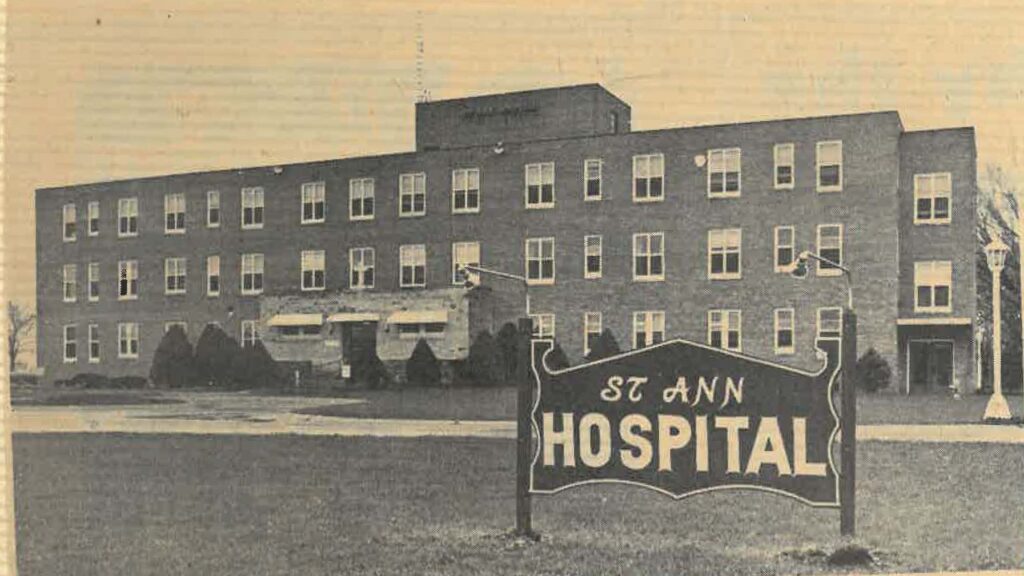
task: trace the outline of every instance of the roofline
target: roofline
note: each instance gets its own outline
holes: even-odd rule
[[[597,82],[584,83],[567,85],[541,87],[541,88],[517,90],[512,91],[481,94],[426,101],[428,102],[417,102],[415,106],[427,105],[441,103],[449,103],[463,100],[467,100],[515,95],[520,95],[530,93],[554,91],[596,87],[600,89],[628,108],[632,108],[630,105],[603,85]]]
[[[910,130],[903,132],[908,135],[923,134],[937,132],[967,131],[971,132],[975,132],[975,127],[971,126],[956,126],[952,127],[934,128],[915,130]]]

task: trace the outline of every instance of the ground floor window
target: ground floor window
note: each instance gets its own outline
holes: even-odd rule
[[[708,345],[733,351],[742,351],[742,316],[740,310],[730,310],[718,309],[708,311]]]
[[[258,330],[258,321],[254,320],[243,320],[241,323],[241,342],[242,346],[253,346],[260,338]]]
[[[96,363],[100,362],[100,351],[99,328],[97,324],[91,324],[88,328],[89,358],[89,363]]]
[[[77,362],[77,325],[66,325],[63,329],[63,359],[65,363],[72,363]]]
[[[398,327],[400,338],[407,339],[413,339],[437,337],[443,337],[445,330],[445,323],[409,323],[407,324],[399,324]]]
[[[827,307],[825,308],[819,308],[817,312],[817,338],[840,338],[842,335],[842,308],[838,307]]]
[[[554,339],[555,335],[555,314],[532,314],[531,318],[533,322],[533,338],[544,339]]]
[[[633,348],[640,348],[659,343],[664,340],[665,323],[665,317],[664,312],[658,311],[642,311],[640,312],[635,312],[633,318]]]
[[[139,327],[138,323],[120,323],[118,326],[118,340],[119,344],[118,353],[119,358],[134,359],[139,357]]]
[[[586,312],[584,315],[584,346],[583,348],[584,356],[588,356],[591,352],[592,344],[602,332],[602,312]]]
[[[774,312],[774,329],[775,337],[774,348],[776,354],[793,354],[795,350],[794,336],[795,330],[795,311],[791,308],[777,309]]]

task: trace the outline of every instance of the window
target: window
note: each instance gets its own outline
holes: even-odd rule
[[[218,255],[212,255],[207,257],[206,261],[207,275],[207,296],[218,296],[220,293],[220,259]]]
[[[526,194],[526,208],[549,208],[554,206],[555,199],[554,184],[554,162],[527,164],[525,168]]]
[[[741,310],[709,310],[708,315],[708,342],[710,346],[738,352],[742,350],[741,330],[742,332]]]
[[[322,325],[295,325],[293,326],[281,326],[276,329],[279,334],[286,339],[319,339],[322,332]]]
[[[63,361],[66,363],[73,363],[77,362],[77,326],[73,324],[71,325],[65,325],[63,328]]]
[[[775,354],[780,355],[787,355],[795,353],[794,335],[795,333],[795,312],[793,308],[774,309],[774,332],[775,336],[774,345]]]
[[[400,339],[440,338],[444,338],[445,323],[441,322],[435,323],[411,323],[398,325],[399,335]]]
[[[950,312],[952,308],[951,303],[952,265],[951,261],[926,261],[924,262],[915,262],[914,269],[915,301],[915,311],[924,312]]]
[[[322,250],[314,251],[302,251],[301,256],[301,289],[305,291],[322,290],[325,288],[325,252]]]
[[[373,178],[350,179],[350,220],[372,220],[374,217],[374,187],[375,183]]]
[[[369,289],[374,287],[375,253],[373,248],[354,248],[349,251],[350,261],[350,288],[355,289]]]
[[[633,312],[633,348],[637,349],[656,344],[664,341],[665,323],[665,319],[664,312],[658,311]]]
[[[185,232],[186,199],[184,193],[166,194],[164,198],[165,220],[165,233],[172,234],[176,233],[180,234]]]
[[[914,179],[914,193],[915,205],[914,222],[926,224],[948,224],[951,220],[951,173],[937,173],[935,174],[915,174]]]
[[[727,149],[714,149],[708,151],[708,197],[735,197],[741,195],[741,148],[729,148]]]
[[[62,231],[63,241],[68,242],[75,241],[77,236],[76,220],[77,216],[76,208],[75,204],[64,204],[62,212]]]
[[[126,359],[134,359],[139,357],[139,327],[138,323],[118,323],[118,357]]]
[[[662,153],[633,156],[633,202],[640,202],[659,201],[663,199],[664,175],[664,163]]]
[[[243,254],[241,262],[241,291],[243,295],[253,295],[262,293],[263,289],[264,261],[264,255],[260,253]]]
[[[843,230],[841,224],[828,224],[817,226],[817,244],[818,254],[823,258],[835,263],[835,265],[822,262],[817,262],[817,276],[836,276],[842,274],[842,270],[837,266],[843,266]]]
[[[724,229],[708,230],[708,279],[737,279],[741,277],[742,230],[738,229]]]
[[[465,274],[460,274],[459,271],[460,266],[468,265],[478,267],[481,265],[480,245],[478,242],[459,242],[452,245],[452,255],[453,269],[452,278],[453,284],[461,284],[468,279],[475,279],[478,275],[473,273]]]
[[[264,189],[260,187],[241,188],[242,220],[242,229],[262,229],[264,225]]]
[[[791,143],[776,144],[773,151],[774,161],[774,189],[793,189],[795,180],[794,168],[795,160],[795,146]]]
[[[99,233],[99,225],[100,209],[98,201],[90,201],[87,206],[87,212],[88,224],[87,234],[90,236],[97,236]]]
[[[258,327],[258,321],[254,320],[241,320],[241,345],[244,347],[254,346],[256,342],[260,340],[260,337]]]
[[[599,159],[588,159],[584,161],[584,199],[588,201],[596,200],[600,200],[602,196],[602,172],[603,162]]]
[[[526,240],[526,275],[528,284],[553,284],[555,277],[554,238],[534,238]]]
[[[221,215],[220,200],[220,192],[216,190],[207,191],[207,216],[206,220],[208,228],[216,228],[220,226]]]
[[[170,321],[164,323],[164,333],[168,332],[175,327],[179,327],[187,336],[187,322],[183,321]]]
[[[175,258],[165,258],[165,294],[184,294],[186,291],[186,258],[177,257]]]
[[[400,287],[424,287],[426,284],[425,274],[426,266],[426,246],[421,244],[419,245],[406,245],[400,246]]]
[[[585,357],[590,355],[592,344],[600,335],[602,331],[602,312],[584,312],[584,328],[583,332],[584,340],[583,352]]]
[[[642,233],[633,235],[633,257],[634,261],[633,274],[634,281],[659,281],[664,279],[664,244],[663,233]]]
[[[88,264],[87,271],[87,278],[88,300],[91,301],[98,301],[100,292],[99,285],[99,264],[94,262]]]
[[[138,296],[138,261],[132,260],[128,261],[119,261],[119,279],[118,296],[119,300],[136,299]]]
[[[325,182],[302,183],[301,190],[301,224],[317,223],[321,223],[325,221]]]
[[[554,339],[555,335],[555,314],[531,314],[533,333],[532,337],[540,339]]]
[[[774,228],[774,266],[776,272],[788,272],[787,267],[793,264],[795,257],[795,229],[791,226],[778,226]]]
[[[452,174],[452,213],[475,213],[480,211],[480,169],[473,169],[455,169]]]
[[[95,324],[90,324],[88,327],[88,363],[99,363],[101,358],[100,353],[99,326]]]
[[[842,141],[837,141],[817,142],[816,154],[817,190],[821,192],[841,191],[843,182],[842,167]]]
[[[425,173],[417,173],[415,174],[402,174],[399,178],[399,213],[400,217],[422,216],[426,214],[426,206]]]
[[[817,309],[817,338],[841,338],[842,334],[842,308],[836,307],[826,307]]]
[[[75,302],[77,298],[77,265],[70,264],[63,266],[62,275],[63,297],[63,302]]]
[[[118,237],[128,237],[137,236],[138,232],[138,198],[123,198],[118,200]]]
[[[584,277],[588,279],[594,279],[602,277],[602,236],[598,235],[588,235],[584,237],[584,248],[585,256]]]

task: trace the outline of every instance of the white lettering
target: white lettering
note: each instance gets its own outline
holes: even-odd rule
[[[807,462],[806,429],[806,418],[794,418],[793,423],[794,445],[794,465],[795,475],[818,476],[826,476],[826,467],[825,463],[819,462],[811,463]]]
[[[611,454],[611,436],[609,419],[604,415],[599,413],[588,413],[581,418],[579,423],[580,459],[584,465],[594,468],[602,467],[609,462]],[[593,440],[593,433],[596,428],[597,434],[597,450],[595,451],[592,444]]]
[[[620,435],[624,443],[632,448],[620,448],[620,458],[625,467],[635,470],[639,470],[648,466],[652,460],[653,452],[651,441],[634,430],[638,428],[640,432],[650,432],[652,427],[650,420],[645,416],[638,414],[628,414],[620,421]]]
[[[658,415],[658,434],[659,470],[672,471],[671,455],[673,450],[686,446],[690,441],[692,434],[690,423],[684,417],[673,415]]]
[[[543,461],[545,466],[555,466],[555,446],[562,446],[564,467],[575,467],[575,441],[574,436],[573,413],[562,413],[562,430],[558,432],[554,431],[554,414],[546,411],[543,415]]]
[[[747,464],[746,473],[758,475],[762,466],[768,464],[775,465],[780,475],[792,475],[791,469],[779,426],[777,417],[763,417],[758,427],[751,454]]]
[[[715,427],[718,429],[725,429],[727,433],[727,472],[732,473],[740,473],[739,454],[740,447],[739,442],[739,430],[741,430],[749,428],[749,417],[743,416],[719,416],[715,418]]]

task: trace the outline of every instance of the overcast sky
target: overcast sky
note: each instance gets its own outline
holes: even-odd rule
[[[32,304],[35,283],[33,191],[39,187],[206,169],[282,163],[408,150],[413,147],[413,105],[420,84],[436,99],[565,84],[600,82],[632,105],[634,129],[889,109],[899,110],[907,130],[970,125],[977,129],[979,165],[1000,164],[1018,179],[1024,172],[1024,39],[1024,11],[1009,0],[982,2],[821,1],[777,2],[520,2],[516,7],[489,2],[445,2],[443,6],[405,2],[274,1],[9,0],[5,185],[7,287],[12,297]],[[422,75],[417,75],[417,38],[423,40]]]

